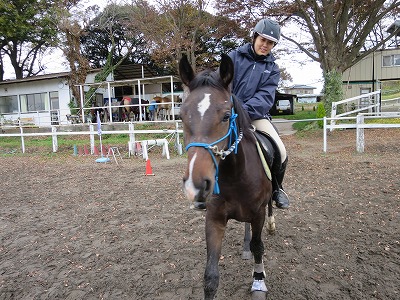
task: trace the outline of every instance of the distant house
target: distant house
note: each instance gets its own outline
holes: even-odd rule
[[[0,82],[0,114],[2,123],[11,123],[15,124],[19,123],[39,126],[44,125],[55,125],[68,123],[67,116],[71,114],[69,104],[73,97],[68,82],[69,72],[51,74],[34,76],[26,78],[13,80],[8,80]],[[94,82],[94,78],[99,70],[88,73],[86,83]],[[102,92],[102,97],[105,91],[98,91],[98,93]]]
[[[294,85],[286,88],[284,88],[284,92],[286,93],[298,95],[301,94],[314,94],[315,87],[304,85]]]
[[[315,87],[304,85],[293,85],[293,86],[285,88],[284,90],[286,93],[295,94],[297,99],[298,104],[299,103],[315,103],[319,101],[320,101],[321,95],[319,94],[314,94],[314,89],[316,89]]]
[[[400,36],[400,30],[395,37],[396,41],[396,47],[388,49],[378,50],[368,55],[360,61],[342,73],[342,79],[344,98],[350,98],[375,91],[381,89],[381,84],[385,81],[400,80],[400,48],[396,38]],[[400,20],[398,20],[391,25],[387,31],[392,32],[400,28]]]

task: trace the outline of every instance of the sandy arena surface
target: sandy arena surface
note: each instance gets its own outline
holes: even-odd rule
[[[186,163],[185,158],[174,155],[168,161],[157,152],[149,153],[154,176],[145,176],[145,162],[140,158],[125,158],[121,163],[95,163],[93,156],[76,157],[68,154],[46,155],[0,155],[1,200],[0,206],[0,300],[17,299],[86,299],[203,299],[202,281],[205,259],[204,213],[191,210],[181,191],[181,181]],[[400,131],[396,130],[366,131],[366,151],[363,155],[355,152],[355,131],[335,132],[328,137],[328,154],[322,153],[322,132],[301,135],[285,135],[283,139],[288,149],[290,159],[284,186],[292,201],[289,211],[275,210],[278,231],[272,237],[264,233],[266,274],[270,300],[304,299],[400,299]],[[224,242],[220,264],[221,277],[217,299],[250,299],[252,262],[240,259],[244,225],[235,221],[230,221]]]

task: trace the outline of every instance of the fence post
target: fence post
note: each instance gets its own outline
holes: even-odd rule
[[[176,128],[175,137],[176,137],[175,144],[177,151],[179,155],[182,155],[182,144],[180,142],[179,128],[179,122],[176,121],[175,128]]]
[[[327,150],[327,119],[325,115],[323,118],[323,150],[326,154]]]
[[[336,102],[332,102],[331,116],[332,120],[331,118],[331,124],[330,131],[333,131],[333,125],[335,125],[335,121],[334,117],[335,119],[337,112],[337,106]]]
[[[135,153],[135,146],[136,148],[135,141],[134,124],[133,122],[129,122],[129,142],[128,146],[129,150],[129,155],[134,155]]]
[[[21,145],[22,153],[25,153],[25,149],[24,138],[23,132],[23,128],[20,124],[21,141]]]
[[[364,115],[362,115],[358,114],[357,117],[356,137],[356,146],[357,152],[361,153],[364,152],[364,127],[362,126],[364,123]]]
[[[94,128],[93,124],[91,124],[89,125],[90,135],[90,152],[93,156],[94,152],[95,143],[94,136]]]
[[[52,138],[53,152],[57,152],[58,151],[58,147],[57,132],[57,128],[54,126],[52,126]]]

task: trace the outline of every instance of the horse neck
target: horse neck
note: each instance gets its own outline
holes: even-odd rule
[[[249,161],[258,155],[255,146],[254,141],[248,134],[244,133],[244,135],[237,148],[237,153],[234,151],[229,154],[225,159],[220,161],[219,166],[221,174],[226,173],[230,178],[235,177],[241,177],[248,173],[248,168],[247,168]]]

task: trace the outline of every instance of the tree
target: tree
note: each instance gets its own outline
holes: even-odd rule
[[[14,69],[16,78],[18,79],[35,75],[44,70],[40,63],[41,56],[45,53],[48,47],[55,45],[57,33],[56,27],[53,21],[55,14],[55,10],[59,5],[61,0],[9,0],[0,2],[0,81],[3,81],[4,67],[2,63],[4,58],[8,57]],[[38,68],[34,67],[38,64]]]
[[[149,52],[141,31],[136,28],[131,26],[131,5],[126,5],[110,4],[92,20],[91,20],[86,28],[86,34],[81,38],[82,46],[82,50],[90,62],[90,66],[99,68],[104,66],[107,62],[106,59],[111,49],[114,49],[112,58],[114,62],[121,61],[133,63],[151,64]]]
[[[152,6],[146,0],[138,0],[134,2],[131,21],[133,27],[138,29],[143,33],[143,37],[147,42],[148,48],[155,62],[163,69],[165,73],[172,74],[177,74],[177,63],[185,53],[194,69],[199,68],[211,67],[216,65],[216,59],[219,54],[227,49],[236,47],[238,44],[237,38],[233,38],[237,25],[232,21],[225,17],[217,17],[206,11],[207,3],[201,0],[164,0],[157,2],[156,6]]]
[[[86,34],[85,29],[85,25],[89,21],[91,16],[97,12],[98,7],[90,7],[82,14],[79,9],[74,13],[69,12],[74,7],[68,7],[68,9],[62,7],[58,12],[56,24],[60,32],[60,34],[58,46],[62,51],[69,64],[70,72],[68,79],[68,83],[79,108],[81,109],[80,104],[80,91],[77,85],[84,83],[86,80],[87,75],[90,69],[89,61],[81,51],[81,38]]]
[[[295,25],[298,30],[290,34],[281,34],[285,39],[293,43],[313,60],[319,62],[324,74],[325,84],[325,109],[330,112],[332,101],[341,100],[341,86],[338,87],[336,83],[341,80],[342,72],[356,63],[372,52],[380,48],[396,34],[398,30],[389,34],[385,33],[381,40],[374,40],[370,38],[380,21],[390,16],[394,16],[399,12],[400,0],[355,0],[351,1],[341,0],[330,1],[326,0],[306,0],[270,1],[236,0],[220,0],[217,5],[218,12],[231,15],[243,26],[251,27],[261,16],[270,16],[276,18],[284,25]],[[310,39],[306,41],[298,38],[299,32],[309,34]]]

